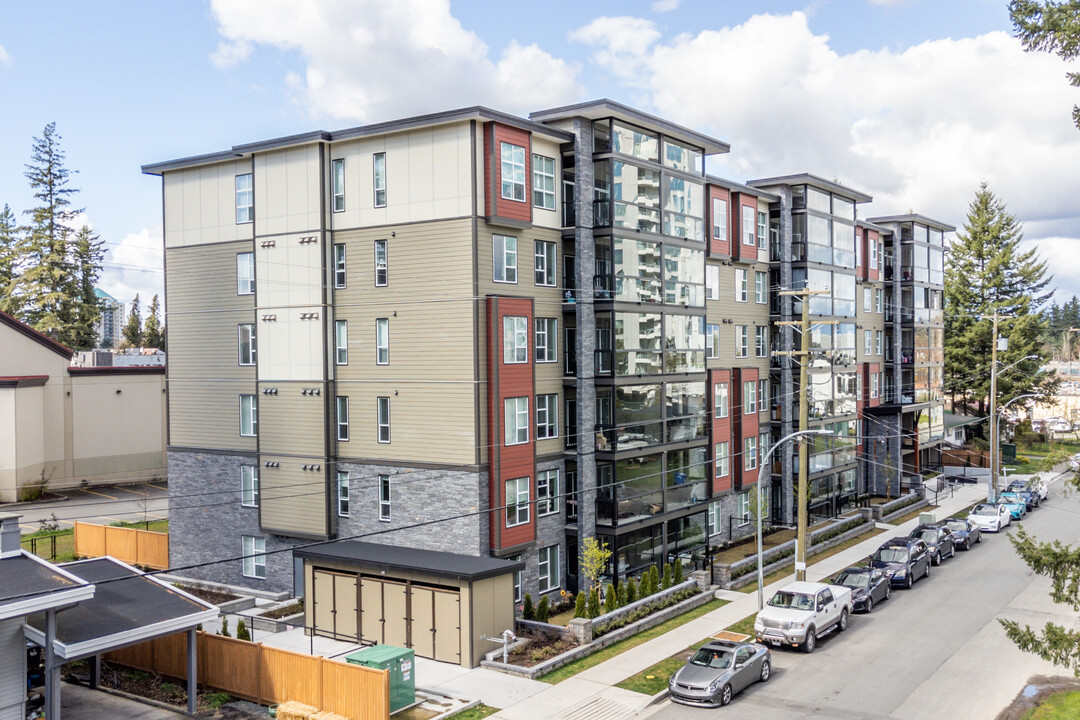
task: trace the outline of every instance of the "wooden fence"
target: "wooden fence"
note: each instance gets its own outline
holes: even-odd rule
[[[946,465],[981,468],[989,468],[990,464],[989,451],[982,450],[958,449],[946,449],[942,451],[942,464]]]
[[[197,636],[197,673],[199,683],[260,704],[270,704],[297,701],[355,720],[386,720],[389,716],[389,673],[385,671],[268,647],[255,643],[198,631]],[[187,640],[184,632],[107,653],[104,658],[112,663],[185,680],[187,676]]]
[[[108,555],[130,564],[159,569],[167,569],[169,565],[169,553],[168,534],[132,528],[91,524],[75,521],[75,555],[83,557],[99,557]]]

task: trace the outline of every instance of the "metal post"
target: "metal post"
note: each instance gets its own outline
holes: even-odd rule
[[[45,677],[45,717],[49,720],[59,720],[60,716],[59,679],[59,666],[56,662],[54,654],[54,648],[56,637],[56,609],[47,609],[46,614],[46,639],[44,651],[45,657],[45,667],[44,671]]]
[[[197,637],[195,628],[190,628],[187,633],[187,681],[188,713],[192,715],[196,715],[197,709]]]
[[[990,432],[990,468],[991,480],[989,490],[988,501],[993,502],[997,500],[998,478],[997,480],[998,469],[995,460],[997,453],[995,447],[998,443],[997,402],[997,392],[996,388],[997,374],[998,321],[998,315],[996,309],[993,318],[991,365],[990,410],[991,423]]]
[[[90,686],[92,689],[96,689],[100,686],[101,672],[101,655],[97,654],[91,659],[90,676]]]
[[[809,447],[803,442],[799,447],[799,470],[797,496],[797,537],[795,571],[796,581],[806,581],[806,539],[809,461]],[[809,314],[810,294],[803,296],[801,320],[802,335],[800,347],[801,353],[799,392],[799,432],[808,431],[809,419],[808,392],[808,370],[810,362],[810,321]]]

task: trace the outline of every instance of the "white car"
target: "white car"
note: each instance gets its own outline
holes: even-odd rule
[[[1048,429],[1054,432],[1063,433],[1068,433],[1073,431],[1072,426],[1068,421],[1060,420],[1048,424]]]
[[[754,626],[756,638],[760,642],[780,646],[801,646],[804,652],[812,653],[817,646],[817,639],[835,630],[841,632],[847,629],[849,617],[853,611],[852,590],[843,586],[809,582],[795,582],[789,584],[775,594],[757,615]]]
[[[981,503],[974,508],[967,518],[971,523],[979,527],[980,531],[998,532],[1003,528],[1011,523],[1011,513],[1006,506],[990,503]]]

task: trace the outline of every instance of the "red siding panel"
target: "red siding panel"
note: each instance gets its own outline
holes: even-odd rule
[[[880,270],[883,261],[880,252],[878,258],[878,268],[870,267],[869,257],[869,247],[871,243],[878,244],[880,240],[879,232],[868,229],[866,231],[864,254],[866,267],[866,278],[870,280],[877,280],[882,276]]]
[[[709,378],[710,397],[707,402],[710,409],[710,442],[709,455],[713,460],[711,467],[713,496],[733,488],[732,475],[731,469],[735,462],[731,455],[734,451],[732,446],[731,419],[732,396],[731,391],[731,372],[727,370],[710,370]],[[729,442],[729,473],[724,477],[716,477],[716,463],[715,449],[717,442]],[[728,396],[729,412],[727,417],[717,418],[715,405],[716,391],[716,386],[723,383],[728,383]]]
[[[486,123],[484,132],[485,215],[490,218],[500,218],[525,223],[532,223],[531,180],[531,134],[526,131],[497,123]],[[504,142],[523,147],[525,151],[525,198],[523,202],[501,198],[501,144]]]
[[[732,450],[733,460],[732,464],[734,487],[740,489],[756,484],[759,468],[744,471],[744,439],[752,437],[757,437],[759,433],[759,414],[756,410],[750,414],[746,414],[746,396],[743,390],[744,382],[753,381],[755,390],[755,400],[757,399],[758,379],[758,368],[736,368],[732,371],[734,392],[732,406],[732,433],[733,437]],[[760,448],[757,456],[760,462]]]
[[[709,185],[709,201],[707,211],[708,216],[709,248],[709,257],[721,256],[730,257],[731,253],[731,238],[732,234],[731,213],[731,200],[729,191],[725,188],[714,185]],[[727,201],[727,215],[718,222],[713,215],[713,198],[718,198]],[[724,240],[714,235],[714,227],[721,223],[727,230],[727,236]]]
[[[733,259],[741,259],[753,262],[757,259],[756,235],[757,219],[757,197],[743,193],[732,193],[732,200],[729,206],[732,214],[731,254]],[[755,235],[755,243],[753,247],[743,244],[743,207],[749,207],[753,209],[753,218],[751,227]]]

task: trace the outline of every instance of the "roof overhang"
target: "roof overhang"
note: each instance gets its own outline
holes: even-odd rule
[[[42,386],[46,384],[50,377],[49,375],[34,375],[30,376],[18,376],[0,377],[0,388],[8,388],[31,387]]]
[[[800,185],[804,184],[853,199],[857,203],[864,203],[872,201],[872,196],[836,182],[827,180],[818,176],[808,173],[790,175],[747,181],[751,187],[761,187],[765,188],[789,185]]]
[[[20,551],[20,555],[38,563],[52,572],[75,584],[66,588],[45,590],[40,593],[30,594],[23,598],[0,602],[0,620],[4,620],[68,606],[86,600],[93,599],[95,586],[65,570],[25,551]]]
[[[714,176],[707,175],[705,179],[707,184],[723,187],[734,192],[738,192],[753,195],[761,199],[771,202],[780,201],[780,196],[759,188],[754,187],[734,181]]]
[[[951,225],[916,213],[905,214],[888,216],[882,216],[870,218],[870,222],[878,224],[888,224],[910,222],[916,222],[944,232],[954,232],[957,228]]]

